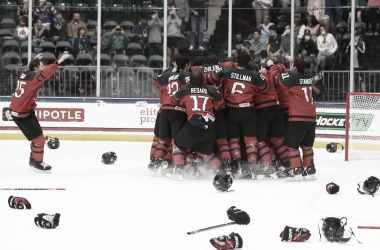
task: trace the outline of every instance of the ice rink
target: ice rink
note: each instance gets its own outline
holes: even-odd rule
[[[45,149],[45,161],[53,167],[53,174],[42,174],[30,172],[28,164],[30,148],[28,141],[0,141],[1,153],[0,188],[67,188],[67,191],[0,191],[0,250],[17,249],[121,249],[210,250],[215,249],[209,242],[210,238],[236,232],[243,237],[243,249],[365,249],[378,249],[380,242],[380,230],[367,230],[357,229],[357,225],[380,226],[380,195],[370,196],[362,196],[356,190],[358,182],[372,175],[380,178],[380,167],[378,162],[366,162],[362,161],[344,162],[344,153],[329,154],[325,149],[315,149],[315,162],[318,180],[307,182],[287,182],[283,179],[270,181],[238,180],[234,181],[232,188],[236,192],[222,193],[214,189],[211,179],[175,181],[164,177],[151,177],[147,168],[151,143],[125,142],[62,141],[59,149],[55,150]],[[324,236],[319,242],[318,225],[320,218],[331,217],[348,217],[348,223],[362,245],[353,238],[345,245],[327,242]],[[231,206],[235,206],[247,212],[251,218],[251,223],[246,226],[234,225],[189,236],[185,232],[229,222],[225,211]],[[281,242],[279,235],[286,225],[294,227],[303,227],[309,229],[312,235],[306,243]],[[34,225],[34,216],[40,213],[61,213],[60,225],[54,230],[41,229]],[[7,202],[9,195],[26,197],[32,205],[32,210],[17,210],[9,208]],[[107,151],[115,151],[119,159],[115,165],[104,165],[100,162],[101,154]],[[340,187],[340,192],[335,195],[328,195],[324,187],[330,182],[336,182]]]

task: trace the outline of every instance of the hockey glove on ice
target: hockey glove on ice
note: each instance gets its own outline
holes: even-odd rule
[[[280,238],[281,236],[281,241],[290,241],[303,242],[309,239],[311,235],[309,230],[308,230],[304,228],[293,228],[288,226],[287,225],[282,233],[281,231]]]
[[[240,225],[242,224],[247,225],[250,223],[250,219],[249,215],[245,212],[239,209],[237,209],[234,205],[227,210],[227,214],[229,219],[236,222],[236,223]]]
[[[329,182],[326,186],[326,191],[330,194],[334,194],[339,192],[340,187],[336,184],[332,182],[330,184]]]
[[[243,241],[240,235],[234,232],[227,236],[226,235],[210,239],[211,244],[217,249],[220,250],[222,250],[242,248],[243,244]]]
[[[60,214],[58,213],[54,214],[56,215],[51,215],[42,213],[37,215],[39,216],[37,217],[34,219],[36,226],[43,228],[50,229],[55,229],[59,224]]]
[[[31,205],[29,201],[27,199],[20,197],[9,196],[8,203],[11,208],[18,209],[31,209]]]

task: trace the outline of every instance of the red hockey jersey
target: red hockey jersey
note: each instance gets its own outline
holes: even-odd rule
[[[280,104],[280,106],[282,113],[289,113],[289,96],[288,92],[275,83],[277,77],[279,77],[279,74],[283,73],[287,73],[286,67],[283,64],[279,63],[279,64],[271,66],[268,72],[270,83],[275,87],[278,97]]]
[[[185,111],[182,109],[180,109],[174,105],[172,105],[171,98],[180,88],[183,85],[187,84],[190,80],[190,72],[182,71],[180,72],[167,72],[161,75],[157,76],[154,80],[154,85],[155,87],[160,89],[161,91],[160,99],[161,107],[162,110],[167,109]]]
[[[200,86],[189,84],[188,85],[181,87],[181,89],[172,96],[172,105],[175,106],[177,105],[186,108],[187,116],[189,121],[193,115],[199,115],[203,116],[207,123],[210,119],[211,123],[215,121],[214,109],[217,111],[224,108],[225,104],[223,99],[221,95],[214,87],[210,86]]]
[[[316,122],[316,108],[312,96],[312,85],[313,79],[311,75],[305,74],[300,73],[295,71],[290,71],[287,73],[283,73],[279,74],[276,78],[276,85],[277,85],[285,90],[283,91],[287,91],[289,96],[289,121],[299,121]]]
[[[45,67],[41,72],[25,70],[20,77],[18,81],[16,89],[12,97],[11,103],[9,108],[11,109],[11,115],[20,118],[28,116],[30,112],[34,110],[37,106],[36,101],[39,91],[43,82],[50,78],[54,74],[57,69],[59,65],[55,62]]]
[[[268,92],[270,86],[267,81],[265,77],[260,73],[256,71],[239,69],[238,68],[224,67],[217,66],[217,67],[209,76],[209,82],[219,87],[224,84],[224,91],[223,96],[226,102],[226,106],[233,107],[238,107],[242,108],[254,106],[253,98],[256,91],[264,93]]]

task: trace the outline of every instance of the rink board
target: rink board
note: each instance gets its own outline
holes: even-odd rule
[[[153,131],[159,106],[158,99],[110,99],[88,98],[39,98],[37,102],[36,115],[46,135],[55,136],[63,140],[87,140],[110,141],[151,141],[153,136]],[[317,142],[321,138],[333,139],[342,142],[345,134],[345,104],[316,104],[317,108],[317,127],[316,134]],[[9,106],[11,100],[8,96],[7,98],[0,98],[0,108],[2,113],[2,117],[0,121],[0,139],[25,139],[10,116]],[[324,141],[320,147],[325,147]]]

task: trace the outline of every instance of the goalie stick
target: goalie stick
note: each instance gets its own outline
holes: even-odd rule
[[[66,190],[66,188],[0,188],[0,190]]]
[[[358,226],[358,229],[380,229],[380,227],[372,226]]]
[[[228,223],[227,223],[215,226],[210,227],[197,230],[193,231],[187,232],[188,235],[194,234],[206,231],[218,228],[227,226],[232,225],[237,223],[235,222],[230,222]]]

